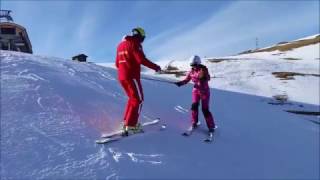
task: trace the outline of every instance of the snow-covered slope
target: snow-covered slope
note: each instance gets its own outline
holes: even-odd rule
[[[270,51],[269,50],[276,49],[275,46],[261,49],[257,52],[225,57],[213,58],[204,58],[204,64],[208,66],[211,74],[214,78],[210,82],[211,87],[235,92],[239,92],[254,95],[269,97],[280,95],[285,95],[292,101],[300,102],[318,105],[320,104],[319,90],[320,76],[320,57],[319,53],[320,45],[319,35],[315,35],[291,42],[285,44],[277,45],[276,46],[287,46],[283,49],[289,49],[291,50],[282,51],[278,50]],[[187,71],[190,69],[188,61],[170,61],[170,67],[176,67],[181,71]],[[290,73],[299,74],[292,77],[279,79],[273,73]],[[169,62],[159,62],[163,67],[168,66]],[[167,77],[176,78],[175,76],[163,75]],[[301,46],[301,41],[303,42],[305,46]],[[180,77],[177,79],[181,79],[184,77]],[[305,43],[310,41],[310,44]]]
[[[123,108],[126,102],[126,97],[116,81],[116,73],[114,69],[98,66],[93,64],[79,63],[52,57],[44,57],[8,51],[0,51],[1,65],[1,179],[139,179],[276,179],[296,179],[319,178],[319,124],[313,123],[310,118],[287,113],[282,108],[299,109],[303,106],[289,105],[279,107],[267,104],[271,99],[215,89],[211,90],[212,95],[211,108],[219,127],[215,135],[215,142],[208,144],[202,142],[206,132],[205,123],[189,139],[180,135],[189,125],[189,109],[191,98],[191,85],[179,88],[167,83],[157,81],[143,80],[145,95],[145,101],[140,121],[145,121],[153,117],[159,117],[167,126],[166,130],[160,131],[156,129],[106,145],[98,145],[93,142],[101,133],[116,130],[121,121]],[[319,107],[302,103],[304,108],[316,111]]]

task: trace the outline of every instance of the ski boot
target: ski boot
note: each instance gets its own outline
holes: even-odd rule
[[[200,124],[199,120],[198,122],[192,124],[192,126],[188,129],[193,130],[197,129]]]
[[[212,137],[215,131],[215,128],[210,128],[208,131],[208,136],[211,137]]]
[[[135,126],[128,126],[124,125],[123,128],[122,136],[127,136],[129,135],[129,131],[131,131],[133,134],[140,133],[144,132],[140,123],[139,123]]]
[[[128,126],[123,125],[121,136],[126,137],[124,136],[129,136],[129,130]]]
[[[133,127],[131,127],[131,130],[134,134],[139,133],[143,133],[144,132],[142,128],[142,125],[139,123],[137,123],[137,125]]]
[[[194,123],[183,133],[181,134],[184,136],[190,136],[194,130],[198,127],[199,123],[197,122],[198,123]]]
[[[213,134],[215,132],[215,128],[210,128],[208,132]]]
[[[213,138],[214,128],[210,128],[208,132],[208,134],[206,138],[205,137],[204,142],[212,142],[213,140]]]

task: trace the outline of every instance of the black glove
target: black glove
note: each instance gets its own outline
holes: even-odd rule
[[[178,82],[173,83],[175,84],[179,87],[183,85],[183,82],[180,81]]]
[[[158,67],[154,70],[157,72],[161,72],[162,71],[160,66],[156,66]]]

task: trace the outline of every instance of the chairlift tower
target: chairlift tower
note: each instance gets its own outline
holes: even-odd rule
[[[4,18],[6,21],[4,22],[13,22],[13,19],[10,14],[11,12],[11,10],[0,10],[0,22],[2,22]]]

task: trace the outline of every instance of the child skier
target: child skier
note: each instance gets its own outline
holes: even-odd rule
[[[198,107],[201,100],[202,110],[203,114],[205,118],[207,126],[209,130],[209,136],[213,137],[212,136],[215,126],[214,119],[209,109],[210,91],[209,87],[208,82],[210,79],[210,75],[206,66],[201,64],[201,60],[199,56],[195,55],[190,58],[190,63],[191,69],[184,80],[174,83],[179,87],[186,84],[187,84],[191,79],[194,84],[194,86],[192,92],[192,104],[191,108],[192,112],[192,125],[190,131],[198,127]]]

